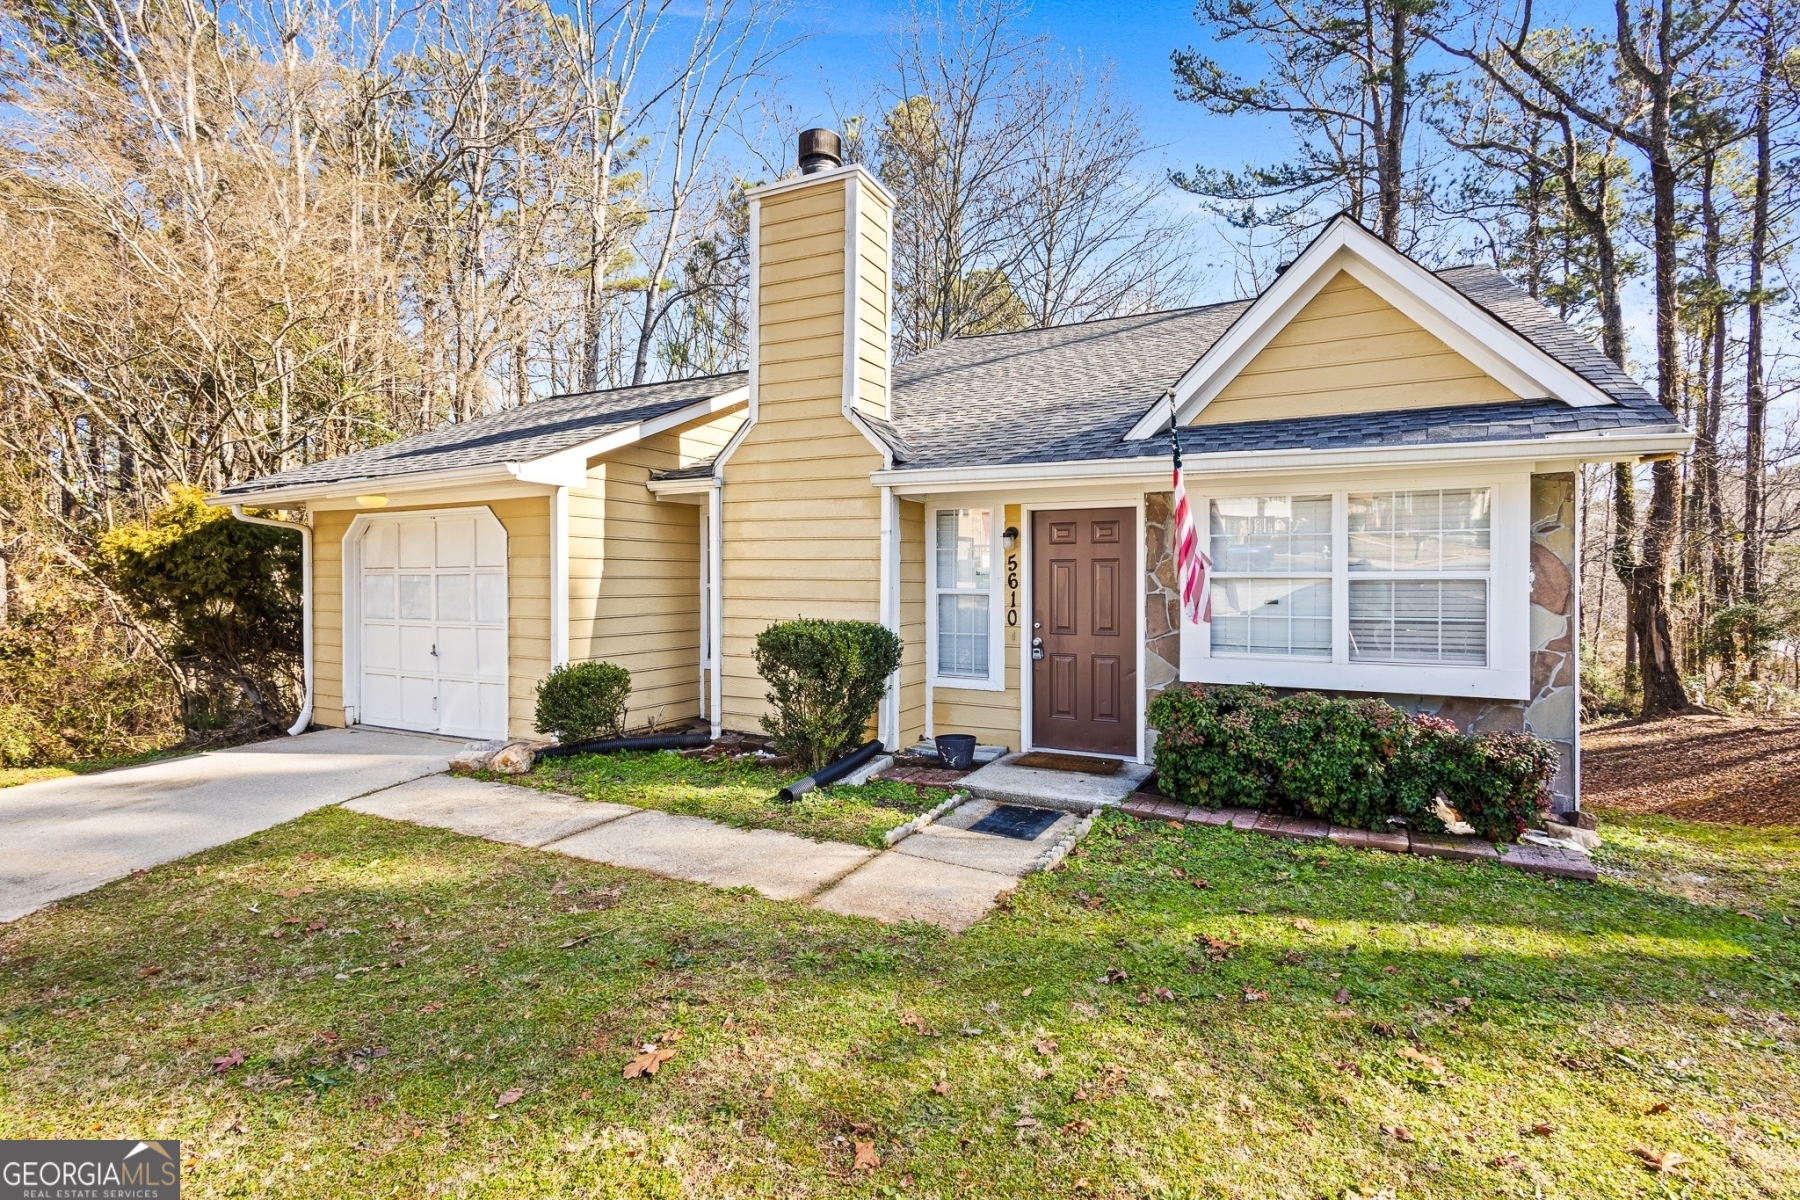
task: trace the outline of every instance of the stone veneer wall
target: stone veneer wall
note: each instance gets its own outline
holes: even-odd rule
[[[1531,699],[1527,702],[1391,695],[1382,697],[1403,710],[1445,717],[1466,731],[1526,730],[1557,745],[1562,763],[1552,784],[1553,808],[1563,812],[1578,806],[1577,602],[1574,566],[1576,561],[1575,478],[1571,472],[1531,477]],[[1145,676],[1146,702],[1179,678],[1179,593],[1173,556],[1172,492],[1158,492],[1145,495],[1146,635]]]

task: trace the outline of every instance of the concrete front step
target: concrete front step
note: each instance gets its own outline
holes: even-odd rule
[[[1151,774],[1152,768],[1145,764],[1124,762],[1114,774],[1105,776],[1018,766],[1015,761],[1022,755],[1010,754],[963,777],[961,785],[976,797],[1003,804],[1052,809],[1084,814],[1120,804]]]

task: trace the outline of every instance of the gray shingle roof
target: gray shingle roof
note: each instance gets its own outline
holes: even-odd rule
[[[221,494],[229,496],[297,486],[339,484],[457,468],[490,466],[535,460],[745,386],[747,374],[737,373],[555,397],[457,424],[446,424],[423,434],[226,487]]]
[[[1167,436],[1125,443],[1124,434],[1251,305],[1236,302],[1017,333],[951,340],[904,363],[895,372],[894,423],[908,443],[903,470],[1163,456],[1169,452]],[[1531,399],[1486,405],[1209,425],[1183,432],[1183,448],[1192,454],[1261,449],[1330,449],[1546,438],[1557,434],[1601,431],[1680,432],[1679,423],[1647,392],[1561,319],[1488,267],[1470,266],[1440,271],[1439,278],[1612,397],[1616,405],[1576,408],[1554,399]]]

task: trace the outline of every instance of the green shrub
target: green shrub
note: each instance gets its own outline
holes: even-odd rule
[[[565,743],[620,736],[624,724],[627,700],[632,688],[630,673],[624,668],[607,662],[582,662],[555,667],[537,686],[535,727],[539,733],[554,734]]]
[[[754,655],[760,674],[772,687],[766,697],[775,712],[760,722],[773,741],[777,750],[816,771],[859,742],[886,691],[887,679],[899,666],[902,646],[896,634],[877,623],[841,620],[800,619],[771,625],[758,634]]]
[[[278,729],[291,722],[301,690],[300,659],[302,646],[301,547],[299,532],[240,522],[224,509],[207,505],[200,489],[179,486],[148,524],[123,525],[101,537],[95,558],[96,570],[129,604],[139,619],[169,630],[169,653],[188,673],[237,690],[248,708],[265,725]]]
[[[1440,795],[1485,837],[1513,839],[1542,813],[1544,790],[1555,768],[1556,752],[1550,744],[1523,734],[1463,734],[1449,721],[1433,717],[1412,717],[1379,700],[1338,698],[1307,692],[1281,697],[1260,685],[1203,689],[1180,685],[1165,690],[1150,706],[1149,723],[1159,731],[1155,759],[1162,791],[1183,802],[1213,807],[1232,805],[1322,818],[1346,826],[1380,831],[1395,817],[1424,832],[1443,830],[1433,811]]]

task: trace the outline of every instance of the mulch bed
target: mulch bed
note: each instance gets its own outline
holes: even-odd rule
[[[1586,727],[1582,733],[1583,805],[1695,820],[1748,825],[1800,825],[1800,721],[1693,715]]]

